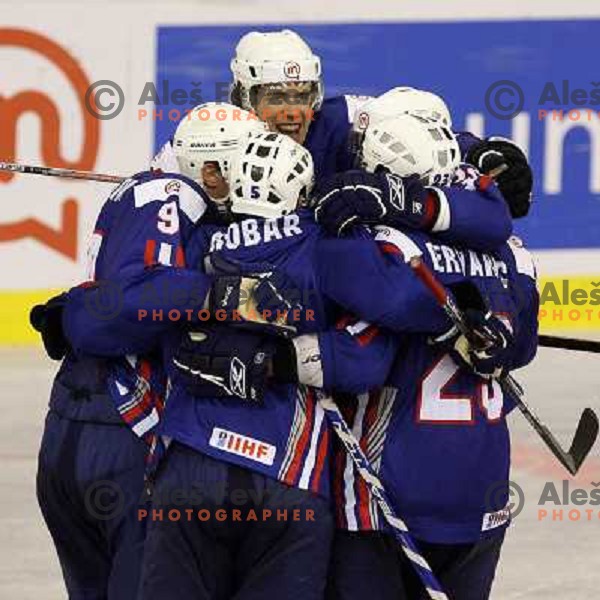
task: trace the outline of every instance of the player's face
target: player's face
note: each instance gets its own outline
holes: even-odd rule
[[[260,87],[257,94],[256,107],[257,117],[266,122],[271,130],[288,136],[298,143],[303,144],[306,138],[309,126],[314,114],[313,107],[317,92],[316,84],[309,82],[266,85]]]
[[[229,192],[229,187],[228,183],[223,176],[217,162],[204,162],[201,172],[201,181],[203,189],[205,190],[212,199],[217,201],[227,199]]]

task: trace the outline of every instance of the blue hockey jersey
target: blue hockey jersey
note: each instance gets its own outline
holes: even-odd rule
[[[258,406],[232,398],[192,398],[173,372],[167,406],[160,429],[162,434],[218,459],[234,463],[277,479],[287,484],[328,496],[330,480],[330,430],[323,411],[312,389],[302,385],[272,385],[267,389],[262,405]],[[316,287],[319,258],[316,251],[323,234],[309,211],[301,211],[275,219],[246,218],[225,227],[206,225],[198,228],[186,251],[189,264],[202,265],[208,255],[214,263],[237,264],[243,274],[271,271],[283,272],[302,293],[304,315],[295,324],[298,334],[314,334],[318,336],[324,387],[349,392],[364,391],[383,382],[395,355],[396,348],[392,337],[376,335],[363,340],[369,352],[362,352],[357,360],[356,344],[361,345],[360,333],[347,326],[335,332],[330,329],[340,314],[339,308]]]
[[[183,249],[188,237],[206,209],[206,196],[196,184],[178,175],[156,176],[150,173],[141,173],[127,180],[113,191],[100,212],[88,251],[88,283],[70,290],[63,316],[63,329],[72,349],[63,362],[55,386],[76,385],[85,389],[95,382],[97,399],[90,402],[72,402],[68,394],[53,394],[53,408],[64,416],[101,422],[125,422],[149,445],[148,462],[159,459],[159,441],[153,430],[160,419],[166,387],[166,376],[160,359],[151,354],[159,349],[160,338],[168,324],[151,319],[141,327],[135,304],[144,305],[147,309],[160,308],[175,289],[182,291],[186,304],[202,306],[211,279],[201,273],[186,270]],[[106,404],[107,391],[113,397],[113,405]],[[137,302],[129,299],[131,288],[136,293]]]
[[[375,314],[365,302],[366,318],[377,318],[400,334],[400,350],[385,388],[344,403],[343,409],[388,490],[397,510],[417,538],[436,543],[470,543],[507,525],[511,512],[507,509],[510,444],[505,415],[514,407],[511,398],[507,398],[497,382],[487,381],[459,368],[448,354],[424,335],[403,336],[407,314],[395,308],[397,299],[421,285],[405,262],[405,258],[420,254],[442,283],[446,285],[466,280],[473,282],[488,300],[492,309],[509,320],[516,335],[510,367],[517,368],[528,363],[536,352],[538,296],[531,257],[518,240],[512,240],[493,255],[449,246],[422,234],[409,234],[381,227],[375,237],[387,253],[388,261],[380,256],[383,284],[377,287],[374,279],[368,280],[381,298]],[[335,463],[335,492],[338,526],[352,530],[367,530],[382,528],[382,521],[364,483],[358,478],[344,453],[338,452]],[[390,281],[395,281],[399,295],[394,295]],[[361,279],[355,277],[355,285],[362,285]],[[352,271],[363,271],[360,263]]]

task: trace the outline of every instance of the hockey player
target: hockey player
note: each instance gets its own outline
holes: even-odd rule
[[[372,297],[357,295],[352,309],[363,317],[402,334],[408,316],[401,306],[419,285],[404,259],[420,254],[441,281],[450,288],[484,341],[484,348],[469,348],[462,336],[451,334],[434,339],[421,335],[401,338],[401,349],[386,387],[379,393],[360,396],[353,407],[346,406],[346,412],[402,516],[450,597],[464,600],[488,598],[506,527],[511,519],[508,503],[509,438],[505,417],[514,405],[492,377],[529,363],[536,351],[538,297],[531,257],[516,239],[491,254],[455,247],[427,235],[378,226],[375,241],[381,244],[386,257],[375,246],[370,256],[353,239],[322,252],[321,286],[334,296],[347,297],[347,286],[367,287],[375,291]],[[334,547],[331,598],[363,598],[367,593],[383,599],[427,597],[409,564],[385,529],[365,486],[354,476],[352,464],[342,454],[338,461],[334,487],[339,526],[348,533],[339,533]],[[371,173],[381,169],[403,176],[432,174],[433,157],[426,125],[411,122],[411,115],[385,121],[367,130],[361,153],[363,166]],[[474,173],[462,167],[449,186],[472,187]],[[346,265],[329,260],[331,251],[354,257],[351,263]],[[373,221],[368,196],[363,196],[362,215]],[[344,220],[330,212],[334,228]],[[394,212],[385,214],[394,223]]]
[[[149,322],[141,329],[119,323],[124,335],[130,332],[128,347],[112,355],[126,359],[99,358],[103,352],[74,353],[62,331],[62,319],[67,296],[62,295],[32,310],[32,325],[41,332],[49,356],[56,360],[64,359],[54,382],[38,463],[37,487],[38,501],[57,550],[70,599],[129,599],[136,597],[146,523],[138,519],[136,509],[143,496],[144,470],[160,455],[161,445],[152,430],[158,421],[164,395],[164,375],[149,355],[137,358],[132,354],[152,346],[165,324]],[[120,291],[99,283],[114,278],[156,280],[158,287],[144,297],[146,305],[161,308],[160,290],[184,289],[186,302],[201,305],[210,282],[198,272],[185,272],[183,247],[194,226],[212,206],[209,198],[196,183],[179,175],[164,177],[142,174],[126,181],[113,192],[100,212],[90,248],[90,282],[70,293],[76,297],[95,288],[101,298],[98,304],[87,303],[82,326],[93,328],[95,316],[109,328],[115,321],[110,318],[110,302],[120,302]],[[220,163],[224,170],[223,156],[231,153],[238,138],[252,129],[265,131],[264,124],[248,119],[221,121],[213,118],[203,129],[211,143],[190,153],[194,136],[186,135],[187,146],[183,150],[189,162],[199,158],[201,166],[193,172],[211,193],[220,194],[211,181],[210,167]]]
[[[157,438],[150,433],[161,406],[160,388],[165,388],[159,373],[154,372],[153,362],[145,357],[116,361],[73,352],[62,332],[62,314],[68,297],[64,294],[32,311],[32,323],[41,332],[50,356],[57,360],[64,358],[53,385],[38,461],[37,486],[38,501],[57,551],[69,597],[74,600],[136,598],[146,524],[137,518],[137,505],[143,501],[144,475],[147,460],[157,452]],[[178,220],[182,231],[203,213],[206,200],[201,191],[177,176],[161,180],[141,176],[130,179],[112,194],[99,215],[93,246],[96,252],[93,279],[97,281],[119,272],[134,277],[158,260],[179,261],[182,255],[179,244],[169,245],[174,237],[167,230]],[[129,405],[116,406],[110,387],[116,385],[112,374],[121,369],[132,382],[137,381],[128,397]],[[187,213],[170,210],[169,195],[174,200],[179,195],[187,200]],[[121,210],[133,193],[139,203],[137,210]],[[89,305],[87,310],[107,320],[102,305]],[[103,288],[104,298],[109,302],[117,300],[110,289]],[[128,426],[127,419],[133,419],[139,435],[135,435]],[[156,242],[155,252],[150,252],[146,240]],[[155,203],[143,205],[146,198]],[[172,252],[167,258],[165,247]]]
[[[407,315],[396,310],[397,300],[410,293],[412,275],[403,258],[419,253],[471,317],[471,326],[486,340],[484,348],[467,350],[464,338],[451,334],[433,339],[422,335],[402,340],[396,362],[385,388],[380,392],[359,396],[354,404],[345,404],[345,413],[364,445],[396,507],[449,597],[464,600],[484,600],[489,596],[506,528],[510,521],[508,490],[510,450],[506,416],[514,404],[491,377],[529,363],[535,353],[537,333],[537,295],[531,258],[519,243],[511,242],[494,255],[456,248],[420,234],[409,234],[383,227],[377,237],[390,257],[396,257],[397,292],[388,296],[384,287],[376,288],[383,301],[370,316],[379,315],[388,326],[405,321]],[[330,597],[338,599],[362,598],[367,592],[378,598],[427,598],[406,557],[386,531],[373,501],[343,454],[336,463],[334,491],[339,529],[334,548]],[[354,264],[353,274],[367,266],[361,262]],[[346,274],[336,272],[335,281]]]

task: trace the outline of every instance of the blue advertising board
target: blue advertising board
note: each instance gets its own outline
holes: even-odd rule
[[[375,95],[400,84],[432,90],[444,98],[452,110],[455,131],[476,125],[482,133],[511,137],[522,143],[528,152],[536,176],[535,203],[531,216],[516,226],[532,248],[591,248],[600,246],[600,69],[596,66],[600,51],[600,21],[506,21],[498,22],[472,22],[299,25],[289,24],[259,28],[263,31],[290,27],[303,36],[323,60],[326,96],[345,93]],[[186,109],[202,101],[226,100],[226,85],[230,80],[229,64],[239,37],[256,26],[165,26],[158,29],[156,82],[164,118],[155,121],[155,150],[174,133],[176,122],[165,117],[170,108]],[[169,94],[160,94],[167,82],[170,89],[197,90],[184,107]]]

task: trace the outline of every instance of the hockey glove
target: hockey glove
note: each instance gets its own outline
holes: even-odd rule
[[[459,365],[472,371],[485,378],[495,378],[501,376],[508,367],[511,357],[513,334],[510,328],[503,320],[492,313],[487,302],[476,285],[467,281],[448,286],[448,290],[456,304],[462,312],[471,332],[469,339],[462,335],[455,326],[445,333],[434,339],[433,343],[442,344]]]
[[[294,348],[291,342],[279,338],[267,336],[222,325],[210,324],[185,333],[172,359],[175,368],[174,379],[179,381],[193,396],[210,397],[235,397],[251,403],[260,403],[263,399],[268,377],[275,373],[284,374],[288,365],[292,381],[296,367]],[[282,382],[283,377],[277,377],[276,381]]]
[[[234,259],[222,257],[217,253],[213,253],[205,261],[204,268],[207,273],[213,275],[214,279],[205,308],[208,308],[211,315],[221,322],[225,321],[256,330],[256,325],[271,327],[273,333],[284,335],[290,335],[295,332],[288,326],[283,312],[281,318],[273,318],[265,319],[262,312],[263,308],[258,308],[255,296],[255,289],[261,278],[272,273],[273,268],[272,264],[259,262],[253,263],[242,263]]]
[[[467,154],[466,161],[476,167],[483,173],[487,173],[504,164],[508,166],[507,170],[497,176],[496,180],[498,187],[509,207],[513,218],[519,218],[527,215],[531,206],[533,181],[532,171],[525,155],[517,145],[508,140],[497,138],[491,138],[473,146]]]
[[[69,350],[70,346],[63,332],[62,323],[62,317],[64,306],[66,302],[67,294],[63,293],[50,299],[47,303],[34,306],[30,312],[30,323],[34,329],[41,334],[43,343],[47,354],[52,360],[61,360]]]
[[[439,210],[439,201],[436,195],[424,187],[417,176],[402,178],[383,171],[374,174],[356,170],[338,174],[320,184],[315,192],[315,216],[317,221],[328,233],[341,237],[353,226],[359,224],[384,224],[393,227],[407,227],[419,230],[431,230],[438,216]]]
[[[293,280],[284,273],[276,271],[262,275],[252,293],[258,310],[268,321],[283,320],[291,326],[296,327],[307,318],[305,309],[302,301],[304,293]]]
[[[478,375],[487,379],[498,378],[503,374],[510,359],[510,353],[513,340],[512,332],[504,321],[497,316],[490,312],[485,312],[470,309],[463,313],[473,335],[468,341],[463,334],[456,338],[450,350],[450,354],[459,365],[470,369]]]

